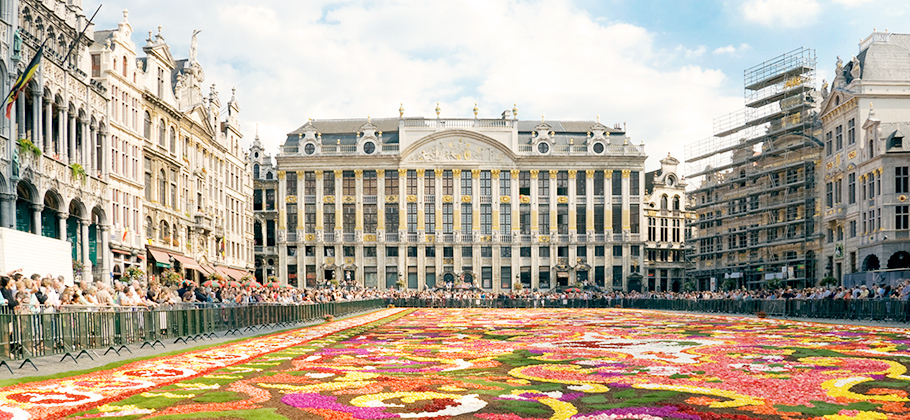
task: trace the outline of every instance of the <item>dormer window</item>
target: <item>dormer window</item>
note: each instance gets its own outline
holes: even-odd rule
[[[548,154],[550,151],[550,145],[545,142],[541,142],[537,145],[537,149],[540,154]]]
[[[605,150],[605,146],[603,142],[595,142],[592,147],[593,152],[596,154],[602,154]]]
[[[374,142],[370,141],[363,143],[363,153],[369,155],[374,153],[376,149],[376,146]]]
[[[311,142],[310,143],[306,143],[304,146],[304,153],[307,155],[313,155],[315,152],[315,144]]]

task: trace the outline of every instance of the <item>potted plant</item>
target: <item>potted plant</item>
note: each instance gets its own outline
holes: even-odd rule
[[[755,313],[758,318],[766,318],[767,316],[766,312],[762,311],[759,311]]]
[[[403,290],[405,288],[406,284],[404,279],[400,276],[396,283],[396,287],[397,286],[399,290]]]
[[[84,269],[84,264],[78,260],[74,259],[73,259],[72,263],[73,267],[73,274],[75,278],[78,278],[82,276]]]
[[[827,287],[838,286],[839,282],[835,277],[828,275],[819,281],[820,286]]]
[[[324,316],[324,320],[327,322],[331,322],[334,320],[334,316],[331,314],[325,314]]]
[[[523,289],[523,285],[520,281],[516,281],[513,285],[513,289],[517,291],[521,291]]]
[[[86,178],[87,176],[86,172],[84,168],[81,164],[77,163],[70,164],[73,179],[75,179],[85,183]]]
[[[42,152],[31,140],[26,138],[16,140],[21,154],[31,154],[36,157],[41,156]]]
[[[130,282],[133,280],[142,280],[145,278],[145,274],[142,269],[136,266],[130,266],[125,270],[123,275],[122,275],[121,279],[126,282]]]
[[[180,274],[172,270],[168,270],[163,272],[161,278],[164,281],[165,285],[178,284],[182,278]]]

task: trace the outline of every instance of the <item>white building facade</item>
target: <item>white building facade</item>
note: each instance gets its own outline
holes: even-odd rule
[[[371,288],[402,287],[420,289],[465,283],[490,291],[509,291],[516,288],[546,290],[561,286],[589,283],[611,290],[641,290],[639,270],[643,262],[641,230],[645,156],[642,145],[632,144],[622,128],[609,128],[595,121],[518,121],[516,109],[504,112],[501,119],[470,119],[451,119],[435,118],[406,118],[401,108],[399,118],[312,121],[290,133],[276,158],[278,170],[278,231],[279,277],[299,287],[316,287],[325,283],[356,284]]]

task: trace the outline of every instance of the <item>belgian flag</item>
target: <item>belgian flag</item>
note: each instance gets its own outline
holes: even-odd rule
[[[37,72],[43,53],[44,44],[42,44],[24,71],[17,79],[6,99],[6,110],[5,115],[9,120],[12,107],[19,95],[33,78]]]

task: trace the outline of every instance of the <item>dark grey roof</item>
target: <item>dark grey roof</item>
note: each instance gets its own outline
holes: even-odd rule
[[[874,42],[857,56],[861,63],[861,79],[873,81],[910,81],[910,34],[891,34],[887,42]],[[852,69],[852,64],[844,67],[845,75],[849,81],[850,69]]]
[[[114,31],[115,30],[102,30],[100,31],[95,31],[94,34],[94,41],[103,44],[105,40],[106,40],[111,37],[111,36]]]
[[[329,134],[350,134],[360,132],[362,126],[368,123],[367,117],[360,119],[340,119],[312,120],[312,124],[316,128],[317,132],[322,133],[324,137]],[[398,118],[377,118],[370,121],[378,130],[384,133],[398,131]],[[304,133],[305,124],[287,135],[291,136]]]

